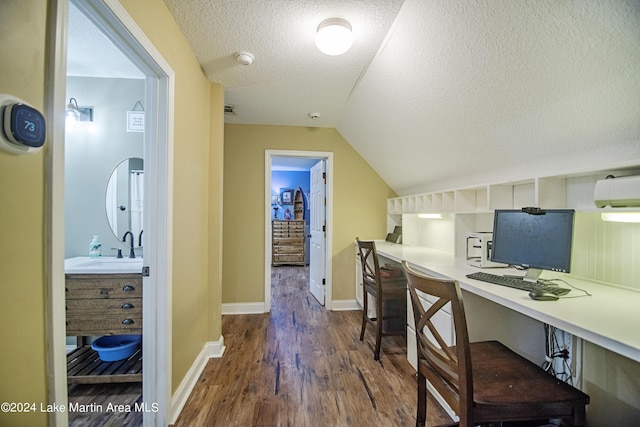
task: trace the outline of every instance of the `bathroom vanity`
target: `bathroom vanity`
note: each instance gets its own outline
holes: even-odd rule
[[[87,343],[86,337],[107,335],[142,334],[142,258],[129,259],[77,257],[65,260],[66,328],[66,335],[77,337],[78,347],[67,355],[68,383],[89,383],[138,382],[142,381],[142,352],[140,348],[131,358],[114,362],[103,362]]]

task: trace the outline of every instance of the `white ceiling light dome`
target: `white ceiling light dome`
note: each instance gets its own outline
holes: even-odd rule
[[[320,51],[328,55],[334,56],[342,54],[349,50],[353,43],[352,28],[349,22],[340,18],[330,18],[324,20],[318,25],[317,29],[316,44]]]
[[[250,65],[253,63],[254,59],[254,55],[248,52],[237,52],[235,56],[238,63],[242,65]]]

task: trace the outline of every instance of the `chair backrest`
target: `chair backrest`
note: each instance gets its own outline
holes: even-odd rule
[[[380,273],[380,268],[375,243],[374,241],[363,241],[356,237],[356,241],[359,249],[360,257],[362,268],[363,286],[370,285],[377,289],[381,286]]]
[[[425,376],[460,418],[460,425],[466,425],[467,420],[473,419],[473,395],[472,372],[468,333],[461,291],[458,282],[453,280],[447,280],[426,276],[410,268],[407,262],[403,260],[402,265],[406,273],[413,310],[417,343],[418,369],[423,368]],[[454,323],[455,346],[449,347],[438,330],[434,327],[433,317],[448,304],[449,302]],[[436,297],[437,301],[425,310],[416,291]],[[432,343],[426,332],[425,328],[430,332],[437,344]]]

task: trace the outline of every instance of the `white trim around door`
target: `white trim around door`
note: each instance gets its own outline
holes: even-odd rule
[[[264,216],[265,222],[265,245],[264,252],[265,256],[264,275],[264,312],[270,312],[271,308],[271,248],[272,244],[271,225],[271,181],[272,157],[291,157],[317,159],[324,159],[326,163],[326,241],[325,249],[326,253],[325,275],[326,281],[325,306],[327,310],[332,310],[332,236],[333,228],[332,224],[333,212],[333,152],[327,152],[284,150],[265,150],[265,212]]]
[[[163,426],[168,424],[171,406],[171,290],[173,169],[174,99],[175,74],[173,70],[117,0],[71,0],[119,47],[146,76],[145,113],[146,130],[144,138],[145,156],[145,212],[154,212],[153,218],[145,218],[144,247],[144,265],[150,267],[150,275],[143,280],[143,350],[145,354],[143,361],[143,401],[151,408],[159,408],[143,413],[143,426]],[[47,187],[49,193],[46,200],[47,246],[47,318],[52,324],[47,331],[48,351],[48,374],[51,386],[49,394],[50,402],[67,406],[67,394],[64,313],[65,304],[63,259],[64,255],[64,195],[62,190],[64,177],[64,127],[61,123],[52,129],[47,158]],[[51,8],[49,23],[56,22],[51,28],[48,57],[53,65],[48,72],[47,106],[51,121],[59,123],[52,118],[64,117],[66,78],[66,53],[69,0],[58,0]],[[68,425],[67,413],[55,413],[48,419],[51,426]]]

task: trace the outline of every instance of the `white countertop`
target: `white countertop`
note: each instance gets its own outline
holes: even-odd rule
[[[544,271],[542,275],[544,279],[561,278],[575,287],[589,291],[592,296],[576,297],[585,293],[575,289],[558,301],[535,301],[530,299],[527,292],[466,278],[466,274],[479,271],[478,267],[468,266],[464,260],[456,259],[452,253],[421,247],[415,247],[389,243],[384,241],[376,241],[376,248],[379,255],[399,262],[405,260],[413,267],[424,272],[458,280],[462,289],[514,310],[537,320],[559,328],[581,338],[640,363],[640,292],[608,285],[564,274]],[[512,268],[482,269],[482,271],[500,275],[506,274],[523,275],[523,272]],[[561,287],[567,287],[565,283],[557,282]]]
[[[142,273],[143,258],[126,258],[104,257],[92,258],[84,257],[65,258],[64,265],[65,274],[123,274]]]

